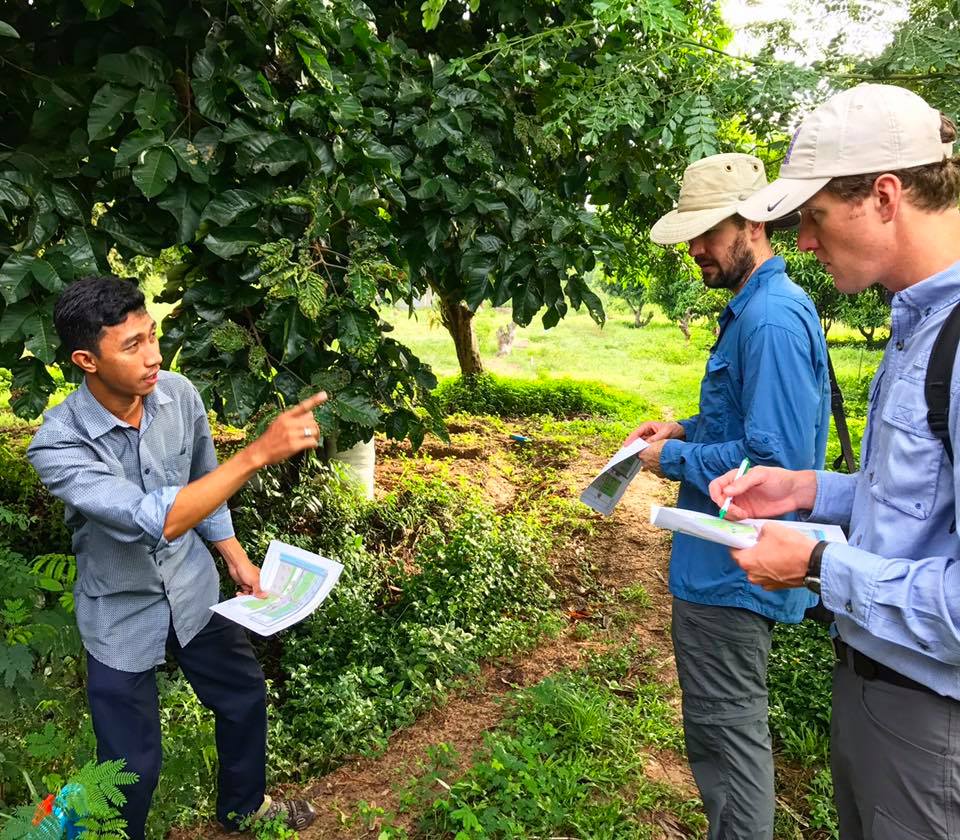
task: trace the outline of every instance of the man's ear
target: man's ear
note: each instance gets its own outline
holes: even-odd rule
[[[97,358],[95,354],[89,350],[77,349],[71,355],[71,360],[78,368],[86,374],[95,374],[97,371]]]
[[[748,236],[751,242],[755,242],[761,239],[765,239],[767,235],[764,222],[756,222],[747,220],[747,226]]]
[[[871,197],[882,222],[886,223],[894,220],[898,213],[900,204],[903,199],[903,185],[898,176],[890,173],[885,173],[876,178],[874,183]]]

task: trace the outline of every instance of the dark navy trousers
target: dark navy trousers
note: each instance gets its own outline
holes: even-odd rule
[[[171,626],[167,641],[167,652],[175,659],[203,705],[213,711],[219,762],[217,818],[228,827],[236,827],[227,814],[245,815],[257,810],[264,800],[267,728],[265,679],[243,628],[215,613],[205,628],[185,646],[181,647]],[[88,654],[88,695],[99,760],[126,759],[126,769],[139,773],[139,783],[123,789],[128,801],[122,810],[130,840],[143,840],[150,803],[159,778],[162,760],[161,729],[155,668],[137,674],[109,668]]]

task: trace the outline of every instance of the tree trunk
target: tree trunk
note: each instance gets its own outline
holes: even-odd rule
[[[483,372],[483,367],[475,334],[473,329],[472,322],[474,315],[462,302],[449,300],[441,297],[440,302],[441,320],[453,339],[461,372],[465,376],[475,375]]]
[[[684,336],[686,341],[689,341],[691,337],[690,326],[690,321],[693,313],[688,309],[684,314],[679,321],[679,327]]]
[[[646,318],[642,317],[643,309],[642,306],[634,310],[634,314],[635,318],[634,323],[634,328],[642,328],[649,324],[653,316],[653,312],[648,312]]]

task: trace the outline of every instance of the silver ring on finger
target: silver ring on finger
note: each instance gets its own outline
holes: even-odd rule
[[[313,429],[309,427],[304,427],[304,438],[312,438],[314,435]]]

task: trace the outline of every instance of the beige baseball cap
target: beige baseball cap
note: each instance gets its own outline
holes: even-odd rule
[[[797,209],[835,177],[887,172],[941,161],[952,154],[952,144],[940,140],[941,115],[918,95],[902,87],[878,84],[861,84],[833,96],[804,119],[792,139],[777,179],[744,202],[740,214],[753,221],[765,221]]]
[[[702,234],[723,220],[740,212],[741,204],[758,190],[766,186],[767,182],[762,162],[754,156],[740,153],[725,153],[704,158],[688,166],[684,172],[677,207],[659,219],[651,229],[650,238],[657,244],[670,245],[688,241]],[[798,219],[795,215],[770,226],[789,226],[797,223]],[[778,213],[779,218],[786,213]]]

